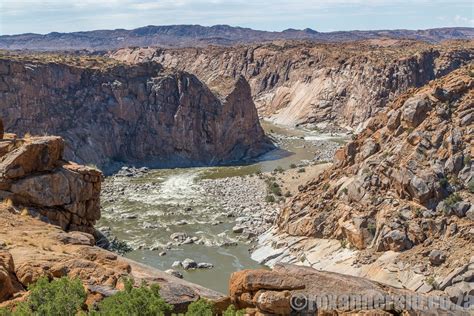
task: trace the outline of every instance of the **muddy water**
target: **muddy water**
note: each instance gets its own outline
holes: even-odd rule
[[[247,165],[223,167],[164,169],[154,170],[140,177],[111,177],[106,180],[107,184],[121,189],[111,197],[109,195],[103,199],[103,214],[98,226],[108,226],[114,235],[132,246],[134,250],[125,255],[130,258],[162,270],[170,269],[174,262],[190,258],[198,262],[213,263],[214,268],[189,271],[177,269],[184,274],[184,279],[224,293],[227,293],[227,281],[232,272],[246,268],[260,268],[258,264],[250,259],[248,242],[240,239],[232,231],[236,219],[228,216],[222,209],[221,200],[208,194],[201,184],[204,179],[251,175],[257,172],[267,172],[279,167],[287,168],[292,164],[298,164],[313,159],[316,148],[312,141],[326,136],[303,130],[293,130],[264,123],[265,130],[277,138],[280,148],[266,154],[257,162]],[[195,238],[196,243],[177,246],[170,245],[170,235],[179,232]]]

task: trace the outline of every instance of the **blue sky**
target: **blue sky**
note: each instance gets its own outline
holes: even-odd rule
[[[297,28],[302,29],[308,27],[319,31],[385,29],[403,28],[408,29],[420,29],[450,26],[467,26],[474,27],[474,0],[312,0],[180,0],[78,0],[74,1],[60,0],[35,1],[31,0],[0,0],[0,34],[15,34],[31,32],[38,33],[46,33],[54,31],[67,32],[85,30],[125,28],[129,29],[147,25],[192,24],[210,25],[221,24],[249,27],[256,29],[281,31],[287,28]]]

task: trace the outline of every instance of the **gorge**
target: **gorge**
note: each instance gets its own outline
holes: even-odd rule
[[[474,197],[474,145],[474,48],[471,40],[427,43],[394,37],[344,43],[318,43],[307,41],[279,41],[223,47],[159,48],[155,47],[122,48],[105,53],[2,52],[0,59],[0,112],[6,132],[0,142],[0,192],[1,196],[0,257],[0,307],[12,307],[28,295],[27,287],[44,275],[52,279],[64,276],[79,278],[87,290],[87,309],[124,288],[123,277],[132,277],[136,282],[159,283],[162,296],[179,312],[186,312],[189,304],[203,297],[213,302],[218,315],[231,304],[251,315],[289,315],[296,312],[292,299],[298,295],[351,294],[439,297],[447,299],[447,314],[469,315],[469,299],[474,293]],[[387,306],[374,312],[382,315],[425,312],[402,307]],[[330,309],[332,315],[347,315],[346,310]],[[446,311],[438,305],[432,308],[435,314]]]

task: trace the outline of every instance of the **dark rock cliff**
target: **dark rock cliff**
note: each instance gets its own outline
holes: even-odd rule
[[[220,80],[220,85],[225,87],[218,96],[193,75],[182,72],[166,72],[160,64],[148,63],[132,66],[113,63],[92,67],[74,64],[66,60],[51,62],[44,57],[32,59],[24,58],[0,58],[0,114],[4,120],[5,130],[20,134],[29,133],[36,135],[52,134],[64,137],[66,141],[65,158],[82,163],[93,163],[109,172],[124,163],[140,165],[161,166],[201,165],[218,164],[253,158],[272,148],[259,123],[256,109],[251,97],[250,87],[243,77]]]

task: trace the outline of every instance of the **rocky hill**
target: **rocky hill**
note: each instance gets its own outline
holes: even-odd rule
[[[391,100],[412,87],[419,87],[456,69],[472,60],[474,56],[473,42],[455,42],[433,45],[410,41],[377,40],[340,44],[317,44],[306,42],[276,42],[269,44],[248,45],[228,48],[220,47],[175,49],[137,48],[122,49],[108,54],[113,58],[130,63],[149,61],[156,61],[166,66],[193,73],[205,82],[211,82],[224,75],[234,77],[242,75],[249,81],[254,99],[260,114],[269,118],[278,123],[290,125],[301,124],[334,124],[345,127],[360,129],[366,120],[384,108]]]
[[[388,110],[373,117],[362,132],[336,153],[334,165],[319,176],[300,188],[300,192],[286,204],[277,222],[277,227],[272,236],[265,236],[260,240],[270,248],[258,250],[256,256],[264,262],[288,261],[371,278],[400,287],[426,292],[437,289],[446,291],[454,300],[460,295],[471,295],[474,287],[472,276],[474,245],[474,164],[472,160],[474,153],[474,74],[472,68],[463,67],[419,89],[412,89],[391,103]]]
[[[179,25],[155,26],[151,25],[131,30],[119,29],[64,33],[53,32],[44,35],[36,34],[5,35],[0,37],[0,49],[58,50],[106,50],[134,46],[191,47],[213,45],[221,45],[225,46],[246,43],[252,43],[276,40],[285,40],[304,39],[314,41],[333,42],[388,38],[401,39],[412,39],[430,42],[436,42],[453,39],[474,39],[474,28],[462,27],[441,28],[422,30],[385,30],[363,31],[318,32],[311,29],[298,30],[294,29],[288,29],[281,32],[273,32],[254,30],[249,28],[235,27],[227,25],[217,25],[209,27],[197,25]]]
[[[225,78],[212,84],[213,92],[193,75],[183,72],[168,72],[160,65],[153,63],[128,66],[108,60],[92,57],[71,57],[55,55],[26,56],[22,55],[7,55],[0,58],[0,111],[7,130],[21,134],[43,135],[48,134],[61,135],[66,141],[65,158],[82,163],[92,163],[109,172],[122,163],[155,166],[205,165],[225,163],[253,158],[272,148],[272,144],[267,140],[260,126],[248,83],[243,77]]]

